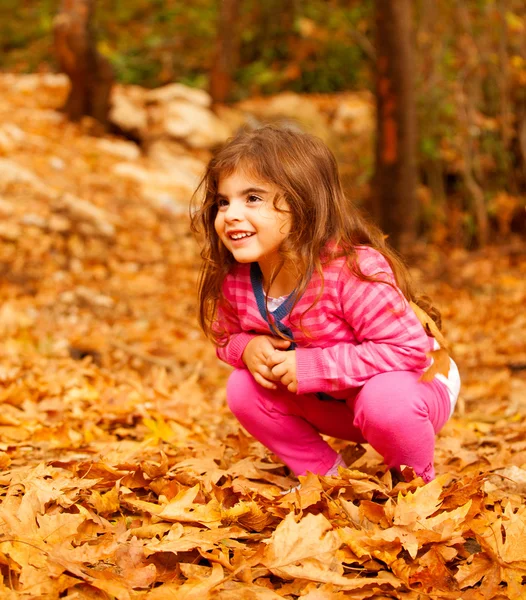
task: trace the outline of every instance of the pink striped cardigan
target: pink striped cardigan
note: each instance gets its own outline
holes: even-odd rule
[[[313,302],[320,290],[320,278],[316,273],[293,311],[281,320],[292,332],[296,346],[298,394],[322,392],[331,394],[336,398],[345,398],[345,390],[362,386],[370,377],[383,372],[402,370],[422,372],[429,366],[430,360],[426,354],[433,348],[433,338],[428,337],[411,307],[398,289],[384,283],[363,281],[352,275],[343,257],[334,260],[323,268],[324,284],[322,295],[315,306],[306,312],[299,328],[299,317]],[[218,357],[235,368],[245,368],[242,355],[247,344],[256,334],[271,334],[270,327],[260,313],[251,279],[251,264],[237,264],[224,280],[223,293],[234,312],[219,311],[217,326],[228,331],[228,340],[225,346],[216,348]],[[394,276],[388,263],[380,253],[370,247],[358,247],[358,263],[363,273],[381,280],[394,282]]]

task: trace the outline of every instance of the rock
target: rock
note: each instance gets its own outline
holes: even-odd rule
[[[129,160],[131,161],[136,160],[140,157],[141,153],[137,145],[132,142],[122,140],[106,139],[103,138],[96,141],[96,145],[101,151],[119,158]]]
[[[148,115],[144,105],[145,91],[137,86],[115,86],[112,91],[111,100],[111,107],[109,116],[109,120],[125,131],[139,135],[141,137],[145,134],[148,123]]]
[[[15,162],[8,159],[0,158],[0,184],[6,186],[19,183],[26,184],[33,188],[36,191],[49,198],[55,195],[53,191],[38,177],[28,169],[19,165]]]
[[[113,173],[119,176],[131,179],[141,183],[147,181],[148,177],[150,177],[150,171],[134,163],[121,162],[114,165],[112,169]]]
[[[113,172],[117,175],[135,180],[140,184],[142,195],[155,207],[175,213],[187,212],[189,201],[199,182],[200,178],[195,172],[196,165],[191,157],[181,157],[178,161],[175,156],[169,170],[149,169],[130,163],[119,163],[113,167]]]
[[[229,128],[210,111],[200,106],[196,106],[188,102],[180,100],[173,100],[166,105],[162,119],[162,128],[166,134],[177,139],[183,139],[192,148],[210,148],[226,141],[231,134]]]
[[[284,92],[269,98],[255,98],[246,100],[236,104],[238,108],[255,116],[260,120],[260,124],[271,122],[275,122],[314,134],[329,143],[333,135],[329,126],[328,119],[318,107],[313,99],[291,92]]]
[[[342,99],[338,105],[332,123],[332,127],[337,134],[344,135],[364,135],[362,134],[371,135],[374,133],[376,125],[375,120],[375,108],[373,94],[367,94],[357,93],[355,94],[346,94]]]
[[[0,127],[0,151],[7,153],[14,151],[28,136],[16,125],[12,123],[3,123]]]
[[[199,178],[203,175],[206,167],[205,163],[198,159],[188,154],[185,148],[180,144],[172,140],[161,140],[154,141],[149,147],[147,154],[151,162],[161,167],[168,172],[175,172],[185,171]]]
[[[90,225],[89,229],[84,229],[85,231],[94,232],[104,237],[112,238],[115,233],[115,227],[110,221],[109,215],[103,210],[89,202],[73,195],[74,194],[66,193],[56,198],[53,204],[53,209],[58,212],[66,214],[69,220],[79,225]]]
[[[211,106],[211,97],[206,91],[189,87],[179,83],[172,83],[146,92],[146,103],[156,102],[165,104],[173,100],[184,100],[192,104],[207,108]]]
[[[11,80],[11,86],[14,91],[25,93],[42,92],[43,90],[52,91],[66,91],[69,87],[69,79],[65,74],[57,73],[33,73],[35,74],[15,75],[13,73]]]
[[[168,212],[174,215],[183,214],[188,214],[188,200],[184,198],[182,191],[177,192],[173,195],[165,191],[157,191],[151,187],[143,189],[143,196],[151,205],[162,211]]]
[[[249,115],[243,111],[231,106],[223,105],[217,105],[214,110],[216,115],[229,129],[232,136],[240,129],[254,125],[254,119]]]
[[[110,113],[110,120],[121,129],[138,137],[148,145],[153,140],[169,138],[183,142],[188,147],[199,149],[208,149],[224,142],[232,133],[232,128],[221,120],[209,109],[210,99],[207,93],[197,89],[189,88],[180,84],[171,84],[154,90],[146,90],[137,86],[115,86],[112,95],[112,107]]]
[[[36,74],[18,75],[13,75],[11,86],[12,91],[24,96],[29,101],[25,104],[30,106],[52,108],[57,109],[64,105],[70,86],[69,78],[65,74],[44,73]]]

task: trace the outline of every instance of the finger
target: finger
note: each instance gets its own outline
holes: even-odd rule
[[[281,384],[288,388],[288,387],[294,380],[290,373],[288,372],[286,372],[281,378],[280,380]]]
[[[287,358],[287,352],[279,350],[274,350],[267,359],[266,364],[271,368],[275,366],[284,362]]]
[[[270,390],[274,390],[277,389],[277,385],[274,383],[266,379],[258,373],[256,373],[253,375],[256,382],[263,387]]]
[[[281,363],[272,368],[271,371],[273,378],[280,380],[283,384],[283,378],[288,372],[288,370],[285,364]]]
[[[256,372],[261,376],[266,379],[270,381],[278,381],[280,377],[278,377],[273,374],[271,369],[264,365],[260,365],[257,369]]]
[[[292,393],[297,393],[297,382],[295,381],[293,381],[287,385],[287,390]]]
[[[281,338],[275,337],[270,337],[269,339],[274,348],[278,349],[283,348],[287,348],[290,346],[291,342],[292,341]]]

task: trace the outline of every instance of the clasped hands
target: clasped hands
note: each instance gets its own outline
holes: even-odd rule
[[[296,351],[286,351],[291,342],[281,338],[265,335],[258,335],[248,343],[243,353],[242,359],[258,384],[267,389],[276,390],[279,382],[293,393],[297,393],[296,364]]]

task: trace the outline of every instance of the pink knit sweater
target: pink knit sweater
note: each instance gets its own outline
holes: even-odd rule
[[[337,398],[344,398],[348,389],[363,386],[368,379],[377,374],[390,371],[424,371],[431,361],[425,354],[433,348],[433,338],[428,337],[411,307],[398,289],[381,282],[365,282],[352,275],[342,257],[325,266],[323,291],[316,305],[305,313],[299,328],[300,317],[313,302],[320,291],[320,279],[318,275],[313,276],[306,290],[293,311],[282,319],[282,324],[291,330],[296,345],[298,394],[325,392]],[[216,348],[219,359],[237,368],[245,367],[242,357],[246,345],[255,335],[272,333],[269,326],[259,311],[250,273],[250,264],[238,264],[225,279],[222,293],[234,311],[219,311],[217,326],[228,331],[228,340],[225,346]],[[381,280],[395,282],[392,270],[383,256],[375,250],[368,247],[358,247],[358,263],[363,273]]]

